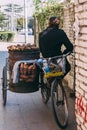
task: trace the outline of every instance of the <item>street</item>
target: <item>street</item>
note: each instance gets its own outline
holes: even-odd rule
[[[24,35],[19,32],[20,33],[15,33],[14,41],[12,42],[19,43],[25,43],[25,35]],[[33,44],[34,42],[34,35],[27,35],[27,39],[28,43],[29,43]]]
[[[13,41],[11,42],[0,42],[0,51],[7,51],[7,47],[10,45],[24,44],[25,44],[25,35],[21,35],[20,33],[15,33],[15,36]],[[27,42],[33,44],[34,42],[34,36],[32,35],[28,35],[27,40]]]

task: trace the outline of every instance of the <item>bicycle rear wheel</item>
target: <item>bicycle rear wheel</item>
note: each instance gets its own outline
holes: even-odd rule
[[[44,77],[44,73],[43,70],[40,76],[41,78],[41,92],[42,100],[46,105],[49,100],[51,93],[50,87],[49,87],[47,79]]]
[[[42,99],[45,104],[47,104],[48,101],[50,97],[50,90],[47,86],[46,84],[43,84],[42,88],[41,86],[41,91]]]
[[[51,94],[52,108],[53,114],[56,122],[59,126],[61,128],[66,128],[66,127],[68,124],[68,106],[67,101],[66,94],[63,87],[62,82],[63,81],[60,81],[56,79],[55,79],[52,85],[51,90]]]

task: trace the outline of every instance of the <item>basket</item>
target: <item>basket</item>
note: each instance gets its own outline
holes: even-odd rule
[[[23,81],[19,82],[16,84],[10,83],[9,86],[9,90],[13,92],[20,93],[30,93],[35,92],[39,90],[39,86],[38,88],[39,85],[38,80],[38,76],[37,79],[33,82],[29,82],[31,83]]]
[[[37,49],[33,49],[25,50],[21,51],[23,50],[10,50],[8,51],[9,55],[9,66],[11,73],[13,68],[13,67],[16,61],[23,60],[28,60],[33,59],[31,60],[35,59],[39,59],[40,57],[40,52],[38,48]]]

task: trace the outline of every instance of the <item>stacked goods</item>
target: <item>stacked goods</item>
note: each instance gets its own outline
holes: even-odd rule
[[[21,60],[28,60],[33,59],[31,60],[36,59],[38,59],[40,57],[40,53],[39,48],[37,48],[35,44],[31,45],[29,42],[28,44],[18,45],[20,44],[14,45],[12,45],[8,47],[9,57],[9,67],[11,71],[11,73],[15,62]]]
[[[34,81],[37,74],[37,67],[35,63],[31,64],[23,63],[21,63],[19,69],[20,75],[19,80],[22,81],[29,82],[33,82]]]
[[[30,49],[36,50],[37,48],[35,44],[32,44],[32,46],[29,42],[28,44],[24,44],[22,45],[18,44],[16,45],[12,45],[7,47],[9,51],[18,51],[16,50],[20,51],[27,50],[32,50]]]

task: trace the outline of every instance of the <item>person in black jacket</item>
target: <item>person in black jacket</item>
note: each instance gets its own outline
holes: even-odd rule
[[[73,50],[73,45],[69,39],[64,31],[65,30],[59,29],[60,18],[53,16],[55,17],[51,17],[49,20],[49,25],[46,29],[39,33],[39,44],[40,52],[41,52],[43,57],[46,58],[60,55],[65,54],[69,52],[71,53]],[[70,71],[71,67],[67,59],[66,60],[66,71],[65,75]],[[65,47],[65,51],[64,49],[63,53],[61,48],[63,44]]]

